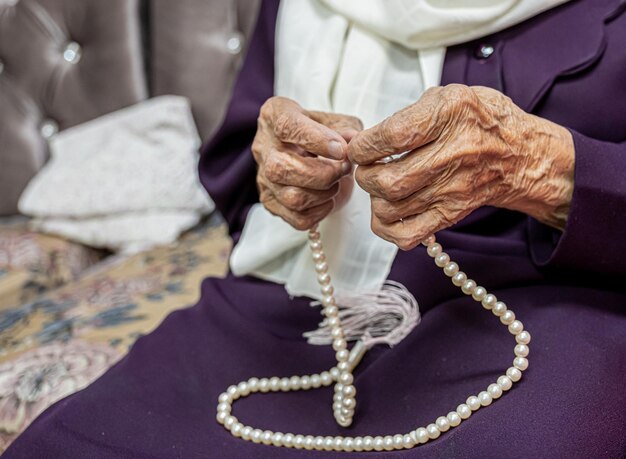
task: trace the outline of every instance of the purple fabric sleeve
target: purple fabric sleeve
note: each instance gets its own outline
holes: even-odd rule
[[[574,192],[566,228],[562,234],[545,226],[534,220],[530,220],[530,247],[533,260],[540,266],[568,268],[611,274],[626,274],[626,239],[624,231],[626,220],[626,143],[613,143],[592,139],[572,130],[576,154]]]
[[[256,165],[251,152],[251,144],[256,131],[259,109],[266,100],[273,95],[274,65],[273,59],[267,59],[274,54],[274,33],[278,1],[266,0],[262,2],[258,21],[242,68],[234,87],[230,103],[222,125],[211,141],[202,148],[199,168],[200,180],[215,202],[217,207],[227,221],[231,235],[237,240],[245,221],[248,211],[252,204],[258,201],[258,194],[255,181]]]

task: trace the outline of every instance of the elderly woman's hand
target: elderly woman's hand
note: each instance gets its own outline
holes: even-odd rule
[[[526,113],[500,92],[489,88],[449,85],[428,90],[418,102],[395,114],[378,125],[357,135],[350,144],[348,153],[351,160],[360,165],[355,174],[360,186],[371,195],[373,232],[407,250],[413,248],[430,234],[450,226],[481,206],[490,205],[524,212],[547,224],[562,229],[565,224],[573,190],[574,148],[571,134],[566,129],[551,122]],[[389,156],[406,153],[388,162]]]
[[[260,194],[260,200],[270,212],[282,218],[298,230],[305,230],[311,228],[331,212],[346,202],[353,187],[352,166],[347,159],[347,143],[363,128],[360,120],[351,116],[305,110],[292,100],[280,97],[272,97],[261,107],[258,128],[252,147],[252,152],[258,164],[257,182]]]

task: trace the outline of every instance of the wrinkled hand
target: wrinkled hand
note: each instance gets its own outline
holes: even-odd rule
[[[252,147],[254,158],[258,164],[257,181],[261,201],[271,213],[282,218],[298,230],[309,229],[347,201],[353,186],[352,165],[347,159],[347,143],[363,128],[360,120],[351,116],[305,110],[292,100],[280,97],[272,97],[265,102],[260,111],[257,131]]]
[[[361,132],[350,142],[348,154],[351,160],[359,165],[355,175],[360,186],[371,195],[372,229],[376,234],[406,250],[413,248],[430,234],[454,224],[479,207],[490,205],[524,212],[547,224],[562,229],[566,221],[573,190],[574,148],[571,134],[566,129],[551,122],[526,113],[500,92],[489,88],[451,85],[429,89],[418,102],[400,111],[373,128]],[[390,156],[407,152],[401,156],[385,163]]]

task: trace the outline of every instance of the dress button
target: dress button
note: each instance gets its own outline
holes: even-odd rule
[[[477,49],[475,53],[476,57],[480,59],[486,59],[488,58],[494,53],[495,49],[492,45],[488,44],[481,44]]]
[[[230,32],[226,37],[226,48],[229,53],[235,55],[240,53],[242,49],[243,45],[243,35],[239,32]]]
[[[57,122],[51,119],[45,119],[40,126],[40,132],[43,138],[47,140],[54,136],[58,132],[59,128]]]
[[[69,42],[66,46],[63,52],[63,59],[69,63],[73,64],[77,64],[81,59],[82,55],[82,51],[81,47],[78,43],[74,42]]]

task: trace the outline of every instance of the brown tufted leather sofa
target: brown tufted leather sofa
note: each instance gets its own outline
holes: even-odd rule
[[[28,181],[45,163],[48,155],[46,139],[58,131],[156,95],[175,94],[187,96],[191,101],[196,123],[203,139],[209,137],[220,121],[230,93],[231,84],[256,17],[260,0],[0,0],[0,216],[17,213],[17,200]]]

